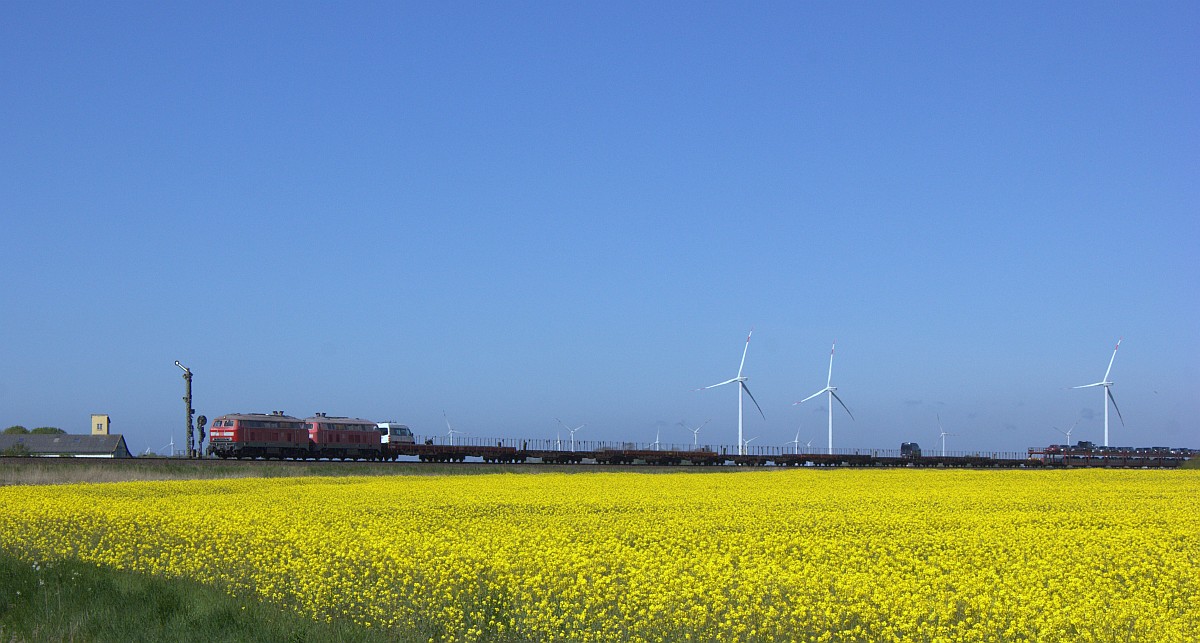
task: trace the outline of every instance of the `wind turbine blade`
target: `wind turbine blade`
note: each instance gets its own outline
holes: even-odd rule
[[[761,408],[748,388],[744,381],[741,384],[742,388],[747,394],[750,398],[755,404],[763,418],[765,421],[765,416]]]
[[[830,389],[826,388],[819,391],[799,401],[794,403],[794,405],[797,405],[812,399],[824,393]]]
[[[1107,395],[1109,399],[1112,403],[1120,419],[1123,427],[1123,418],[1121,414],[1109,387],[1105,387]]]
[[[1104,377],[1104,381],[1108,382],[1108,378],[1118,349],[1121,342],[1124,338],[1120,338],[1114,348],[1114,350]]]
[[[695,390],[705,390],[735,382],[739,381],[737,377],[712,385],[703,387]]]
[[[937,416],[939,431],[941,431],[943,430],[942,425],[940,421],[940,414],[936,414]]]
[[[1104,381],[1091,384],[1071,387],[1073,389],[1079,389],[1100,386],[1104,385]]]
[[[739,366],[738,377],[741,377],[748,348],[750,341],[752,335],[753,329],[751,329],[747,337],[745,345],[741,362]]]
[[[828,372],[827,383],[827,387],[831,386],[832,370],[833,359],[836,346],[836,339],[831,347],[829,370]]]
[[[840,403],[850,416],[853,421],[854,417],[848,408],[836,393],[830,390],[830,394]]]

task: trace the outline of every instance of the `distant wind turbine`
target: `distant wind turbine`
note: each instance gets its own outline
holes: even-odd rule
[[[569,431],[571,438],[571,451],[574,452],[575,450],[575,442],[574,438],[575,432],[583,428],[587,424],[583,424],[573,428],[569,427],[559,419],[555,418],[561,426]]]
[[[444,410],[444,417],[448,430],[447,435],[448,437],[449,445],[454,446],[454,435],[459,434],[465,435],[465,433],[461,431],[454,430],[449,422],[448,417]]]
[[[1075,423],[1067,431],[1063,431],[1057,427],[1052,427],[1057,431],[1064,434],[1067,440],[1067,445],[1071,445],[1071,436],[1070,438],[1072,432],[1079,422],[1078,418]]]
[[[798,448],[799,444],[800,428],[798,427],[794,440],[787,442],[786,444],[794,444],[794,453],[798,454],[799,452]]]
[[[739,386],[738,407],[738,454],[742,456],[744,444],[749,442],[743,442],[743,403],[742,392],[744,391],[750,398],[758,409],[765,420],[765,415],[757,402],[749,390],[746,384],[748,377],[742,375],[745,360],[753,330],[752,328],[748,334],[737,376],[728,380],[696,390],[702,390],[709,389],[736,382]]]
[[[800,453],[800,427],[796,427],[796,438],[789,440],[784,444],[789,444],[793,445],[793,452]],[[809,447],[812,446],[812,441],[815,438],[809,438],[809,441],[804,442],[804,451],[808,452]]]
[[[810,396],[793,404],[800,404],[816,397],[826,392],[829,396],[828,405],[828,452],[831,456],[833,452],[833,431],[832,427],[833,423],[833,417],[832,402],[835,398],[843,407],[853,420],[853,416],[848,408],[836,393],[837,387],[831,386],[832,366],[836,344],[836,340],[831,347],[829,370],[827,381],[827,386]]]
[[[938,414],[937,417],[941,441],[942,447],[942,457],[945,457],[946,453],[945,444],[945,436],[954,436],[958,434],[956,434],[945,432],[940,421],[940,414]]]
[[[1104,408],[1104,446],[1109,446],[1109,421],[1108,404],[1110,400],[1113,407],[1117,412],[1123,427],[1123,419],[1111,391],[1111,386],[1115,383],[1108,379],[1120,344],[1123,338],[1120,338],[1115,347],[1107,369],[1103,379],[1098,382],[1090,384],[1071,387],[1077,389],[1096,387],[1103,387],[1104,391],[1104,396],[1103,400]]]
[[[691,429],[687,429],[693,433],[694,441],[694,447],[698,447],[698,432],[706,425],[712,420],[708,419],[698,427]],[[678,424],[686,429],[688,428],[687,425],[684,421],[680,421]]]
[[[174,456],[174,445],[173,434],[168,445],[164,445],[160,450],[168,450],[168,454],[171,456]],[[148,446],[142,455],[145,456],[149,455],[153,451]]]

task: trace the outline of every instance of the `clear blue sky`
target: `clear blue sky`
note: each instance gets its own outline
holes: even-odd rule
[[[791,404],[824,386],[830,342],[839,342],[833,382],[857,419],[835,416],[835,446],[892,448],[909,439],[934,447],[939,413],[953,449],[1019,450],[1064,440],[1050,428],[1078,423],[1073,438],[1102,440],[1101,390],[1066,390],[1101,379],[1117,338],[1125,337],[1111,375],[1125,425],[1112,418],[1112,444],[1200,446],[1200,4],[1193,2],[456,3],[19,2],[0,7],[0,207],[5,251],[0,283],[0,424],[51,425],[86,433],[89,413],[108,412],[135,451],[183,442],[183,383],[174,359],[193,368],[197,413],[284,410],[301,418],[315,412],[408,422],[420,433],[445,433],[443,415],[474,436],[553,438],[559,417],[593,439],[691,441],[679,421],[700,424],[706,443],[736,444],[736,389],[692,390],[735,376],[746,332],[755,328],[745,370],[766,417],[745,416],[755,446],[826,438],[823,401]]]

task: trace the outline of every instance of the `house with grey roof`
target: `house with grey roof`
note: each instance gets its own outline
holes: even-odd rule
[[[132,458],[128,450],[123,436],[119,434],[98,435],[50,434],[17,434],[15,435],[0,435],[0,455],[18,454],[23,455],[49,457]]]

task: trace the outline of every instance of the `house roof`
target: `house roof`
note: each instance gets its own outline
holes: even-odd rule
[[[117,434],[103,435],[45,434],[19,434],[17,435],[0,435],[0,453],[19,446],[25,448],[31,455],[71,455],[121,457],[131,457],[122,435]]]

